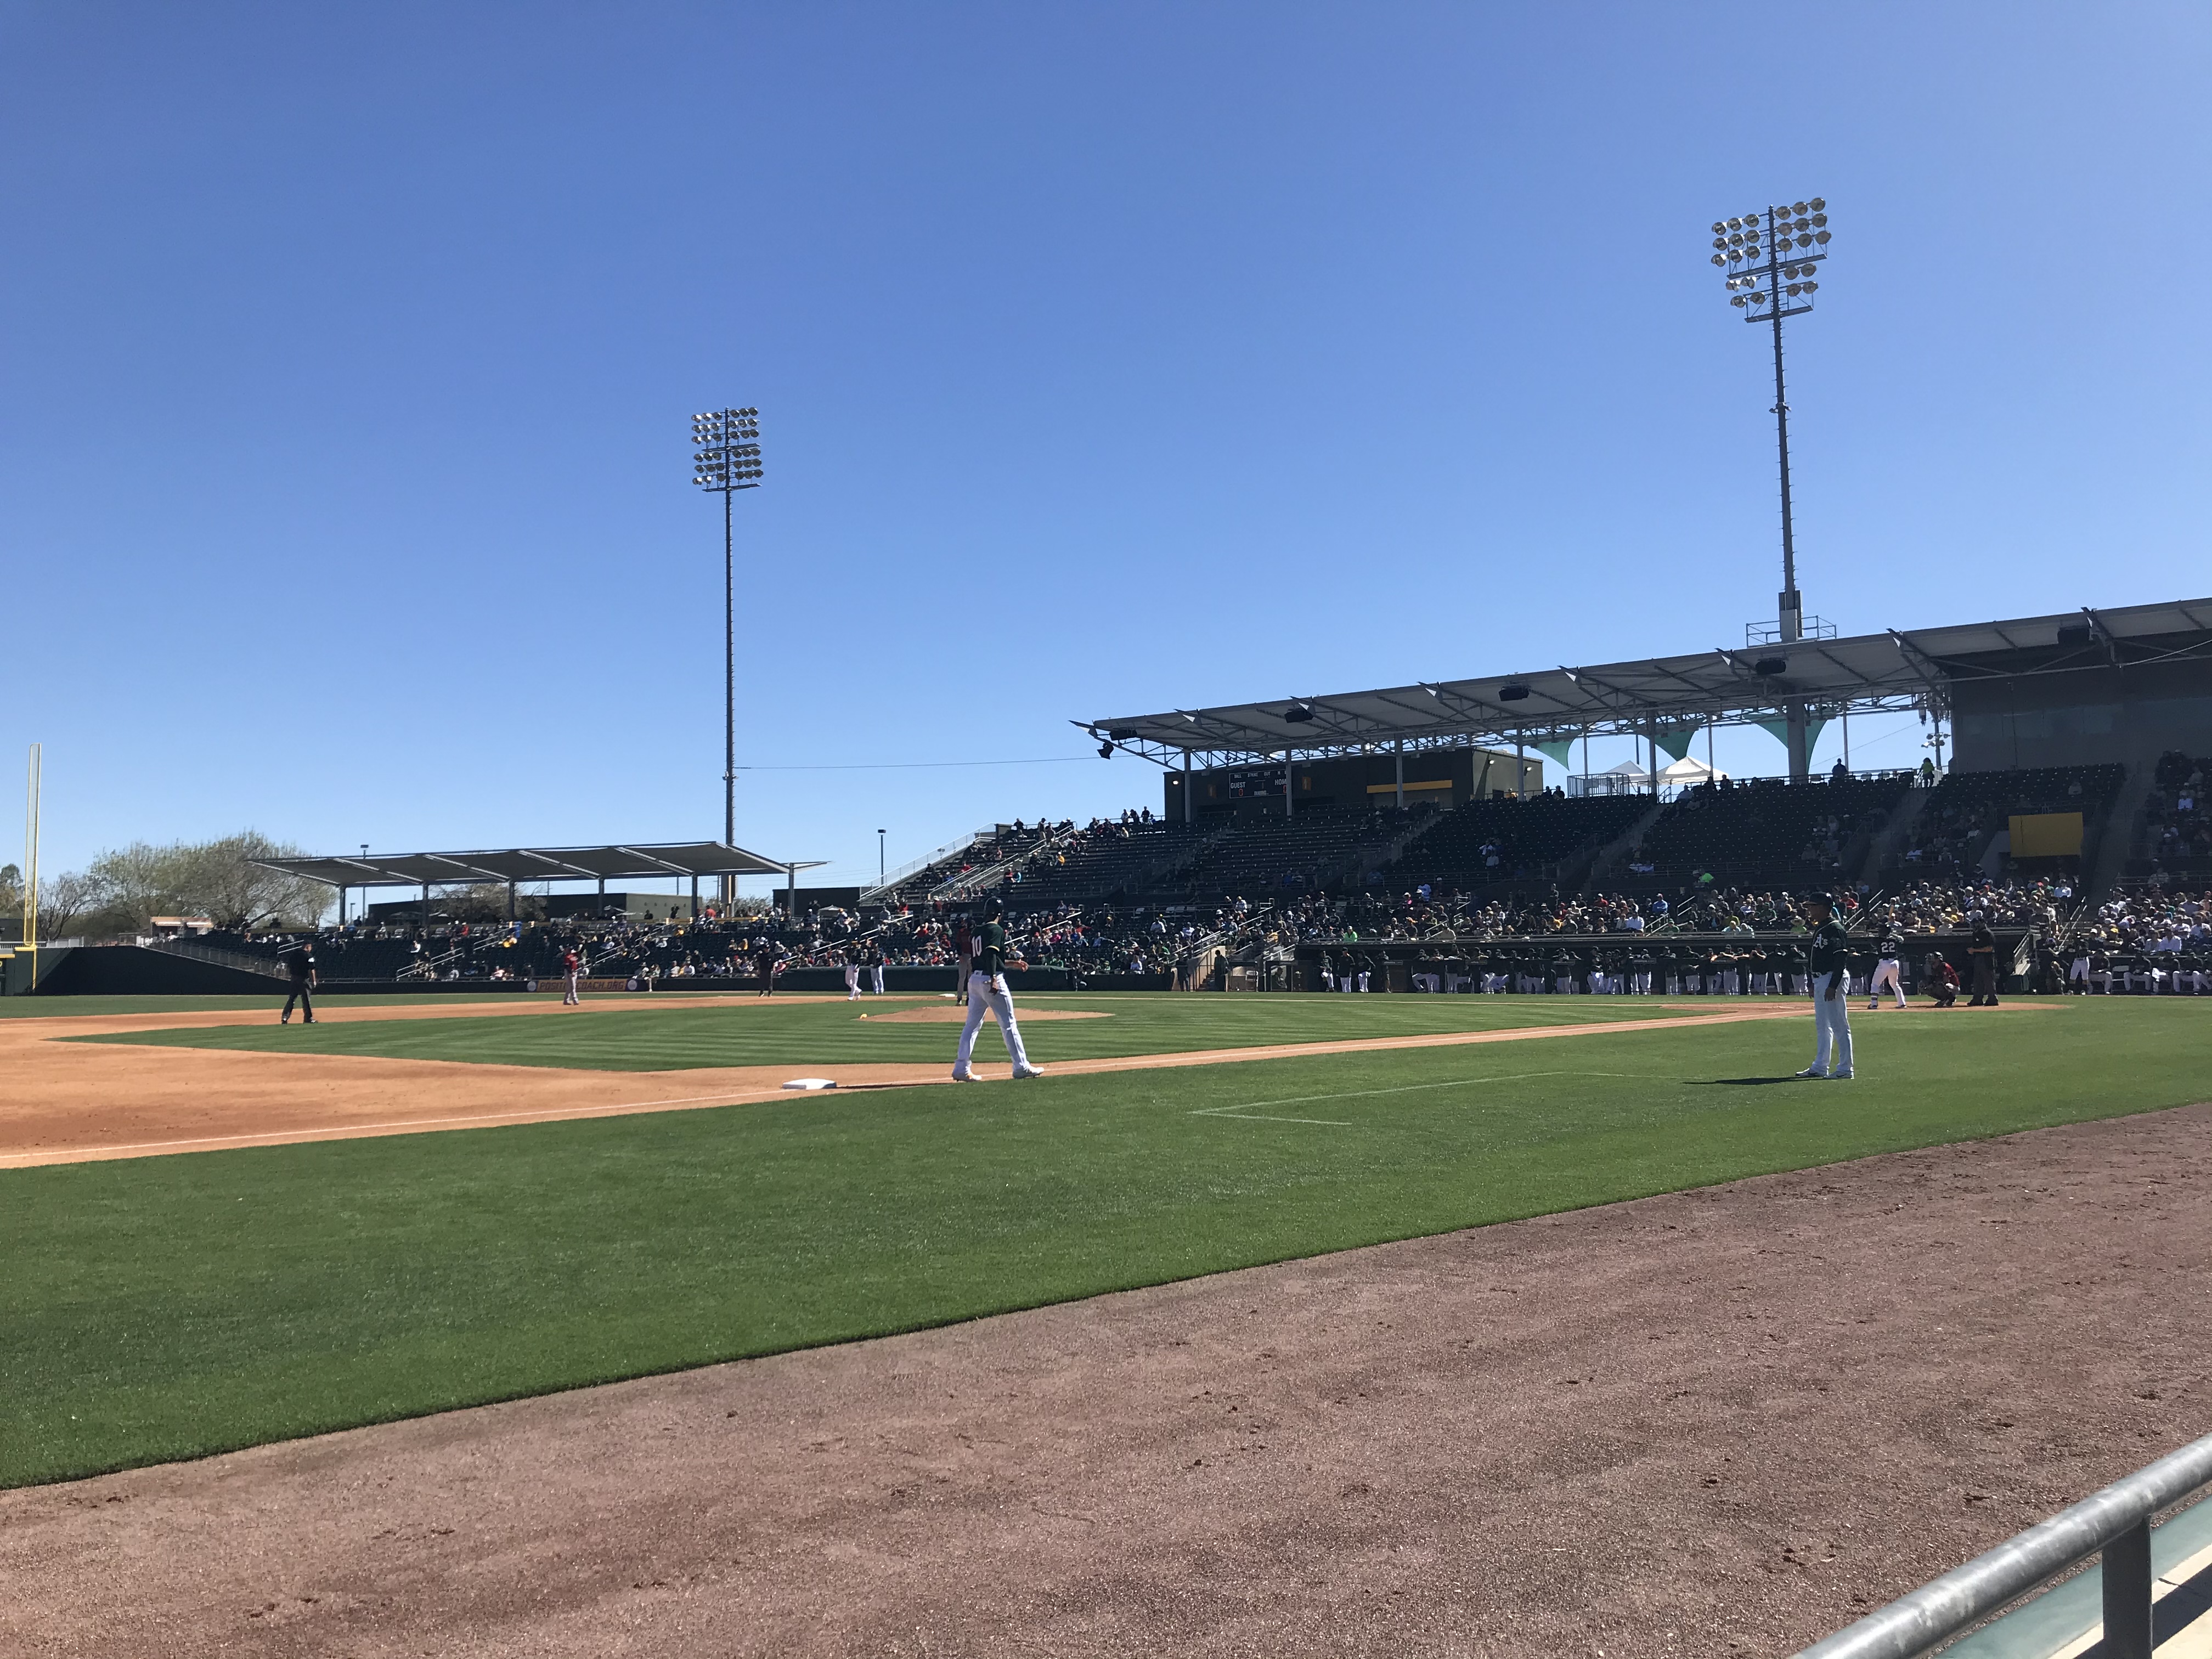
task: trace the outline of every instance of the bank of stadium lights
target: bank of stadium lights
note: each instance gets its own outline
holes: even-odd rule
[[[1824,259],[1831,235],[1824,198],[1817,198],[1712,223],[1712,264],[1723,271],[1730,305],[1746,311],[1747,322],[1809,311],[1819,287],[1817,266]],[[1774,309],[1778,295],[1782,305],[1778,313]]]
[[[695,448],[695,485],[725,498],[726,658],[725,845],[735,845],[734,808],[734,589],[732,498],[734,491],[758,487],[763,476],[757,409],[749,407],[700,412],[692,418],[692,437]],[[720,896],[726,909],[736,898],[734,876],[723,877]]]
[[[1711,264],[1723,273],[1729,301],[1751,322],[1768,322],[1772,331],[1782,514],[1783,580],[1775,633],[1784,644],[1803,638],[1803,605],[1796,580],[1781,319],[1812,310],[1820,283],[1819,272],[1832,238],[1825,199],[1817,197],[1712,222]],[[1806,714],[1803,704],[1792,701],[1787,707],[1790,775],[1802,781],[1809,775]]]
[[[757,409],[743,408],[695,414],[692,423],[695,459],[695,484],[710,491],[723,492],[757,486],[763,476]]]

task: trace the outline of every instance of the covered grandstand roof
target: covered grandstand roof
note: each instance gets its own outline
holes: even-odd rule
[[[814,867],[818,861],[779,861],[723,843],[708,842],[290,858],[252,860],[262,866],[341,887],[587,880],[617,880],[731,875],[787,875],[794,870]]]
[[[1680,725],[1735,724],[1779,717],[1792,702],[1826,713],[1918,707],[1947,713],[1952,685],[1971,678],[2045,674],[2212,654],[2212,599],[1922,629],[1709,651],[1637,661],[1549,670],[1074,722],[1096,737],[1164,764],[1226,765],[1268,757],[1341,755],[1401,743],[1410,750],[1492,740],[1540,742],[1568,734],[1643,734]]]

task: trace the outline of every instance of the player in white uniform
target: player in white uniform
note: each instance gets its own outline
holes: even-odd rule
[[[1885,930],[1877,947],[1877,962],[1869,987],[1869,1012],[1879,1008],[1881,993],[1886,984],[1893,994],[1897,1009],[1903,1009],[1908,1006],[1901,984],[1900,961],[1903,943],[1893,930]]]
[[[1004,970],[1009,964],[1022,969],[1028,964],[1018,955],[1007,956],[1000,907],[995,901],[987,908],[985,925],[974,935],[974,951],[967,981],[969,1009],[952,1073],[955,1081],[975,1081],[970,1064],[975,1039],[987,1012],[996,1018],[1012,1066],[1012,1076],[1018,1079],[1040,1077],[1044,1073],[1029,1062],[1018,1028]]]

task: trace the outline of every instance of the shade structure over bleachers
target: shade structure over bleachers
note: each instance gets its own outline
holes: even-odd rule
[[[796,870],[814,867],[817,861],[775,860],[718,842],[653,843],[284,858],[254,860],[262,866],[341,888],[492,883],[508,884],[768,875],[787,878]]]
[[[1848,712],[1921,709],[1944,717],[1967,688],[2169,667],[2186,662],[2212,665],[2212,599],[2196,599],[1947,627],[1711,650],[1636,661],[1495,675],[1330,695],[1290,694],[1271,701],[1073,722],[1096,738],[1169,767],[1237,765],[1272,757],[1304,758],[1500,741],[1543,749],[1590,734],[1646,738],[1674,755],[1686,750],[1688,732],[1708,724],[1764,724],[1796,709],[1814,720]]]

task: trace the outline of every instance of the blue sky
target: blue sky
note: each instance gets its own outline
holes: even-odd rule
[[[1775,611],[1777,521],[1768,358],[1705,261],[1711,219],[1817,191],[1837,230],[1817,313],[1791,325],[1793,461],[1807,603],[1849,632],[2205,594],[2207,164],[2212,16],[2201,4],[1798,7],[1375,5],[0,5],[0,195],[11,231],[0,376],[0,539],[12,623],[0,758],[45,744],[48,863],[75,866],[107,845],[257,829],[321,851],[692,837],[720,827],[720,505],[689,485],[688,416],[718,404],[761,408],[768,480],[739,503],[741,842],[872,876],[883,828],[893,864],[990,820],[1158,803],[1152,768],[1096,758],[1068,719],[1701,649]],[[1860,725],[1855,758],[1915,762],[1911,722]],[[1779,770],[1771,738],[1726,733],[1723,765]]]

